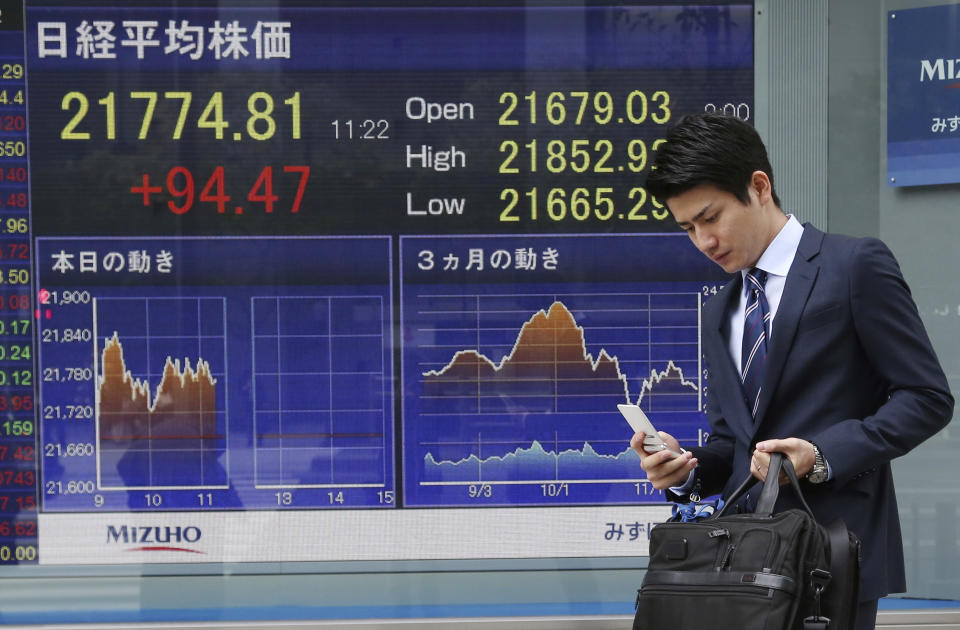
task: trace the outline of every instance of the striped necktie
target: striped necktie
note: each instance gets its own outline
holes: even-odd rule
[[[767,340],[769,333],[770,312],[764,290],[767,277],[767,272],[753,267],[746,275],[744,281],[744,288],[747,298],[744,320],[741,361],[741,377],[745,398],[752,415],[756,414],[758,404],[767,349]]]

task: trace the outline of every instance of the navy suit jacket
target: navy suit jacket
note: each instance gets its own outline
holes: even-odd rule
[[[704,446],[693,450],[700,463],[696,471],[703,494],[729,493],[748,476],[754,444],[765,439],[797,437],[817,444],[831,468],[832,478],[819,486],[802,481],[805,496],[819,522],[826,524],[839,516],[861,540],[863,561],[860,599],[865,600],[905,590],[902,540],[890,463],[944,427],[952,418],[953,398],[895,258],[881,240],[826,234],[806,224],[773,324],[757,414],[752,418],[743,397],[738,371],[729,354],[726,328],[742,287],[740,273],[703,306],[703,346],[709,372],[707,410],[712,432]],[[791,489],[782,490],[777,510],[797,507]]]

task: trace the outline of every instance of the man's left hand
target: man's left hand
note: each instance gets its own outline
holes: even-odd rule
[[[751,474],[761,481],[765,480],[770,461],[770,453],[777,452],[783,453],[792,463],[798,477],[801,478],[811,470],[815,462],[813,444],[805,440],[791,437],[786,439],[780,439],[766,440],[758,443],[751,459]],[[780,485],[784,485],[789,481],[785,473],[781,471],[779,478]]]

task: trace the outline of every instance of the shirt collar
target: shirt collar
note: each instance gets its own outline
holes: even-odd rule
[[[788,221],[763,253],[755,266],[771,275],[786,276],[798,249],[803,232],[803,227],[793,215],[788,215]],[[744,270],[740,272],[744,277],[748,270]]]

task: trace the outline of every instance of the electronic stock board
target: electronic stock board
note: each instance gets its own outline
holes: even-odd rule
[[[645,482],[616,403],[634,402],[688,446],[704,440],[706,382],[699,347],[699,307],[727,277],[694,249],[642,183],[668,126],[684,114],[713,110],[753,120],[753,21],[751,5],[608,3],[154,3],[2,2],[0,19],[0,562],[51,564],[636,555],[665,499]]]

